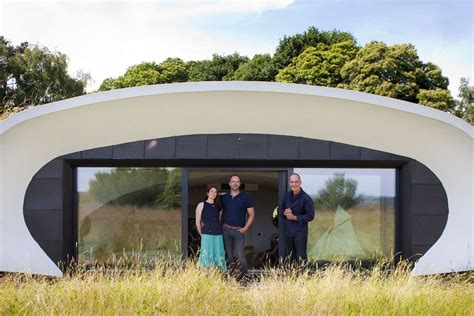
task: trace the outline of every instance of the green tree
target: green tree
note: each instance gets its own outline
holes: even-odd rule
[[[458,93],[459,100],[456,100],[454,105],[452,109],[452,114],[453,114],[465,120],[472,125],[474,125],[474,86],[469,85],[469,79],[465,78],[461,78],[459,89],[459,95]]]
[[[286,67],[280,71],[276,77],[276,81],[281,82],[288,82],[334,87],[343,82],[340,71],[344,64],[354,58],[358,49],[353,41],[344,41],[329,46],[322,43],[317,44],[315,47],[308,47]]]
[[[170,172],[164,188],[163,194],[156,197],[155,204],[159,205],[168,209],[175,209],[181,207],[181,193],[182,189],[181,182],[181,169],[175,168]]]
[[[362,195],[356,195],[358,183],[353,179],[346,179],[344,174],[337,174],[325,182],[325,187],[319,191],[317,196],[314,201],[316,208],[325,208],[333,210],[336,210],[339,205],[346,210],[358,205],[361,201],[363,197]]]
[[[51,52],[46,48],[24,42],[17,46],[14,46],[2,36],[0,36],[0,113],[7,111],[15,111],[15,108],[23,108],[32,105],[37,105],[56,101],[81,95],[85,93],[84,89],[90,77],[86,74],[82,74],[82,78],[77,79],[70,76],[67,71],[68,65],[68,60],[67,56],[59,52]]]
[[[162,62],[159,66],[160,72],[160,83],[184,82],[188,81],[188,73],[187,66],[185,62],[179,58],[168,58]]]
[[[240,64],[239,68],[235,72],[232,77],[233,80],[246,81],[275,81],[275,77],[278,72],[278,70],[274,64],[270,55],[268,54],[257,54],[249,61],[245,63]]]
[[[111,78],[108,78],[104,80],[99,89],[101,91],[131,87],[147,85],[151,85],[159,83],[160,79],[160,73],[158,64],[151,62],[145,62],[129,67],[125,73],[125,74],[115,79]]]
[[[284,38],[280,40],[273,57],[273,61],[278,69],[282,69],[291,63],[293,59],[300,55],[307,47],[316,47],[319,43],[329,46],[336,43],[347,41],[357,42],[353,35],[347,32],[342,32],[337,30],[327,31],[321,31],[314,27],[310,27],[308,30],[301,34],[297,34],[292,36],[284,36]]]
[[[431,90],[420,89],[417,97],[419,101],[419,104],[423,105],[443,111],[447,112],[451,109],[454,102],[453,98],[448,90],[441,89]]]
[[[183,82],[187,81],[187,66],[180,58],[168,58],[160,64],[156,64],[155,62],[143,62],[137,65],[132,66],[128,68],[124,75],[120,76],[116,79],[112,78],[108,78],[103,81],[99,89],[100,91],[104,91],[123,88],[157,84],[179,82]]]
[[[115,168],[108,172],[97,172],[94,177],[89,183],[89,189],[88,193],[91,198],[98,202],[103,203],[123,205],[153,205],[156,197],[162,194],[168,179],[168,171],[164,168],[128,168],[122,167],[120,168]]]
[[[385,96],[416,103],[419,103],[419,96],[426,102],[435,104],[440,106],[439,99],[449,93],[446,89],[449,83],[447,78],[442,76],[440,68],[431,63],[423,63],[419,58],[413,45],[409,44],[402,44],[389,46],[382,42],[372,42],[361,48],[354,59],[346,63],[342,69],[341,74],[344,82],[338,85],[340,87],[375,94]],[[420,95],[420,90],[438,90],[436,89],[446,90],[447,92],[440,92],[432,93],[422,92]]]
[[[238,54],[238,52],[230,55],[222,55],[214,54],[211,60],[192,61],[188,62],[188,75],[189,81],[213,81],[232,80],[234,73],[239,67],[240,65],[248,62],[250,58]]]

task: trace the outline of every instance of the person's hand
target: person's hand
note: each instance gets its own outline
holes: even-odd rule
[[[237,231],[243,234],[245,234],[246,233],[248,229],[244,227],[241,227],[237,228]]]
[[[290,213],[286,216],[288,220],[293,221],[297,221],[297,217],[292,213]]]
[[[289,214],[292,214],[292,210],[290,208],[286,208],[284,211],[283,215],[287,217]]]

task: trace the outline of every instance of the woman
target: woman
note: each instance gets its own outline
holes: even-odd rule
[[[196,223],[197,229],[201,237],[201,242],[200,253],[198,263],[198,267],[203,267],[207,268],[214,267],[219,268],[222,272],[226,272],[226,265],[223,241],[223,232],[220,220],[222,210],[219,199],[217,187],[210,187],[207,192],[207,197],[204,201],[199,203],[196,208]]]

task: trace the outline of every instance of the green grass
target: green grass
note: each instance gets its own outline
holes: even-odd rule
[[[196,269],[193,261],[179,262],[168,260],[157,261],[153,271],[140,266],[128,270],[100,267],[89,270],[80,267],[61,278],[56,279],[20,274],[9,274],[0,279],[0,314],[123,314],[181,314],[215,315],[220,314],[241,315],[308,314],[422,315],[431,314],[472,315],[474,308],[474,277],[472,273],[418,277],[410,275],[408,265],[403,263],[392,270],[382,263],[370,270],[354,270],[347,266],[335,264],[313,272],[302,268],[280,268],[267,270],[265,275],[243,286],[230,277],[213,271],[209,272]]]

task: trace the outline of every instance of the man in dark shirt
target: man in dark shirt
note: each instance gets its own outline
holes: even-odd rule
[[[298,173],[293,173],[290,177],[289,183],[291,191],[287,192],[285,195],[282,206],[283,214],[285,221],[287,255],[291,261],[299,260],[300,261],[307,261],[308,222],[313,220],[315,215],[315,211],[312,199],[301,187],[301,178]]]
[[[241,268],[241,276],[245,276],[248,272],[247,262],[244,254],[245,238],[245,233],[247,232],[255,218],[255,211],[250,197],[244,192],[240,191],[241,180],[239,176],[234,175],[229,179],[229,184],[231,191],[221,197],[221,202],[223,209],[223,230],[224,244],[226,252],[226,258],[228,266],[232,263],[235,255],[239,260]]]

